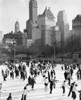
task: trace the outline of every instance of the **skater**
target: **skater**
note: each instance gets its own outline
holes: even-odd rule
[[[49,82],[48,81],[48,77],[45,77],[44,81],[46,81],[44,83],[45,87],[45,91],[47,91],[48,84]]]
[[[71,75],[71,79],[73,75],[73,68],[71,67],[70,71]]]
[[[31,86],[33,91],[34,87],[34,86],[36,82],[35,81],[34,75],[31,75]]]
[[[1,88],[2,90],[2,83],[0,83],[0,98],[1,96],[1,92],[2,94]]]
[[[54,76],[53,85],[55,89],[56,87],[56,83],[60,80],[56,80],[56,76]]]
[[[63,95],[65,95],[65,88],[66,84],[64,83],[67,81],[63,81],[63,83],[61,87],[63,90]]]
[[[23,93],[22,96],[20,100],[23,100]]]
[[[72,96],[73,100],[77,99],[76,98],[76,88],[77,84],[74,84],[72,91]]]
[[[7,99],[8,100],[12,100],[12,94],[10,92],[9,95]]]
[[[23,92],[22,96],[24,97],[22,97],[23,99],[24,100],[28,99],[27,98],[27,89],[25,85]]]
[[[32,89],[33,90],[34,90],[34,86],[36,82],[35,81],[34,75],[32,75],[28,77],[28,84],[27,82],[26,86],[30,85]]]
[[[68,78],[67,76],[68,80],[68,84],[70,87],[71,81],[71,74],[69,70],[68,73]]]
[[[2,72],[3,80],[6,81],[7,75],[2,69]]]
[[[77,75],[77,80],[81,79],[80,78],[80,71],[79,68],[75,75]]]
[[[26,85],[31,85],[31,77],[29,75],[28,80],[28,84]]]
[[[63,70],[63,66],[61,66],[62,71]]]
[[[67,80],[67,71],[65,69],[64,76],[65,80]]]
[[[73,89],[73,87],[75,83],[74,81],[72,84],[71,82],[70,89],[68,94],[68,98],[69,97]]]
[[[2,88],[2,83],[0,83],[0,91]]]
[[[51,70],[50,77],[50,95],[52,93],[53,87],[54,75],[52,71]]]
[[[79,92],[79,100],[81,100],[81,90],[77,92]]]

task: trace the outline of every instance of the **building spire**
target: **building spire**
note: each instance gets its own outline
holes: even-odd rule
[[[37,1],[35,0],[30,0],[29,5],[29,18],[31,21],[35,23],[37,20]]]
[[[20,30],[20,26],[18,21],[16,21],[15,24],[15,33],[19,32]]]

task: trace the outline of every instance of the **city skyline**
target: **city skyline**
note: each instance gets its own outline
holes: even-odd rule
[[[15,26],[15,22],[18,20],[20,25],[20,29],[22,32],[24,28],[25,30],[26,26],[26,22],[29,18],[29,0],[0,0],[0,30],[3,31],[3,34],[6,34],[11,31],[14,31]],[[57,15],[60,10],[65,10],[65,11],[67,15],[67,19],[70,25],[70,30],[72,26],[71,22],[72,24],[72,19],[74,19],[75,18],[77,14],[81,14],[81,10],[80,6],[81,2],[80,0],[66,0],[68,1],[62,0],[51,0],[51,3],[50,0],[37,0],[38,6],[38,14],[42,14],[46,6],[49,7],[50,7],[50,8],[52,12],[55,17],[55,20],[57,20]]]

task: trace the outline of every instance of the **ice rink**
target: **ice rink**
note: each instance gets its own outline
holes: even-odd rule
[[[62,93],[62,88],[60,88],[64,79],[64,72],[61,68],[61,65],[57,65],[55,69],[56,73],[56,79],[59,80],[56,84],[56,88],[54,89],[53,90],[52,94],[50,94],[49,86],[49,84],[47,89],[45,92],[44,80],[42,76],[41,77],[41,73],[38,77],[37,75],[36,82],[35,86],[33,91],[29,85],[27,89],[28,89],[27,100],[72,100],[71,95],[69,98],[68,96],[69,86],[66,87],[66,92],[64,96]],[[25,81],[21,80],[19,79],[21,78],[16,78],[14,79],[8,78],[7,81],[2,81],[2,88],[0,100],[6,100],[10,92],[11,94],[12,92],[12,97],[13,99],[11,100],[21,100],[21,98],[23,91],[24,86],[27,84],[27,78]],[[77,85],[78,83],[77,90],[81,90],[81,80],[77,80],[76,76],[75,73],[76,75],[76,70],[74,70],[73,78],[72,82],[75,81],[76,81]],[[77,97],[76,100],[79,100],[79,94],[76,90]],[[1,72],[0,74],[0,80],[2,79]]]

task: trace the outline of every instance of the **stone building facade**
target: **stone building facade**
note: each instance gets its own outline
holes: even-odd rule
[[[52,44],[52,40],[53,28],[55,25],[55,19],[54,21],[55,18],[50,9],[49,7],[47,10],[47,6],[45,10],[44,10],[43,14],[38,16],[38,23],[41,30],[41,37],[42,45],[47,45],[51,46]]]
[[[77,15],[72,21],[72,23],[73,35],[76,37],[80,37],[81,39],[81,15]]]

